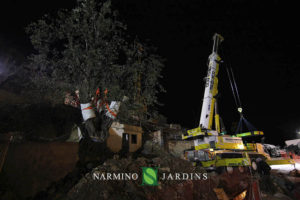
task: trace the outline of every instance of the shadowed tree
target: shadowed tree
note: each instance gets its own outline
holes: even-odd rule
[[[21,69],[20,62],[21,64],[24,60],[24,56],[17,50],[18,48],[16,45],[10,42],[7,39],[0,35],[0,87],[2,87],[5,82],[12,77],[19,73]]]
[[[153,54],[153,48],[131,39],[126,33],[126,26],[117,19],[117,12],[111,9],[111,1],[105,1],[99,2],[95,0],[78,0],[77,7],[70,11],[66,10],[58,12],[56,17],[52,17],[45,15],[43,19],[37,21],[29,25],[26,30],[30,36],[31,42],[36,52],[29,57],[28,67],[31,69],[31,79],[40,92],[42,96],[51,95],[53,102],[61,102],[63,93],[67,91],[72,91],[79,90],[80,105],[90,103],[98,87],[103,98],[104,92],[107,88],[108,93],[105,96],[107,102],[116,101],[121,101],[125,95],[128,97],[128,101],[122,105],[122,110],[118,117],[125,121],[132,117],[141,121],[149,116],[157,103],[157,94],[163,90],[158,81],[161,76],[160,74],[163,67],[162,60],[159,56]],[[85,122],[89,135],[99,136],[105,138],[112,119],[108,117],[105,112],[100,112],[96,118],[102,122],[101,131],[97,133],[97,127],[89,119]]]

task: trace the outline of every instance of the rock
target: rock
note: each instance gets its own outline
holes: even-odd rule
[[[158,175],[160,176],[164,173],[184,172],[189,173],[197,172],[201,171],[201,173],[205,172],[204,168],[195,167],[194,168],[190,162],[172,156],[172,155],[162,152],[162,155],[152,158],[138,157],[136,160],[123,158],[118,160],[112,159],[106,161],[105,164],[99,165],[91,171],[100,173],[105,172],[137,172],[140,178],[136,181],[132,180],[128,181],[114,180],[109,181],[95,180],[92,179],[91,173],[80,180],[72,189],[67,192],[69,200],[79,200],[84,198],[85,200],[100,199],[148,199],[153,200],[164,199],[168,200],[173,199],[215,199],[215,194],[208,188],[218,185],[212,180],[201,180],[197,181],[187,180],[159,180],[159,184],[157,187],[149,186],[141,186],[142,178],[141,167],[160,166],[158,169]]]
[[[274,194],[277,191],[282,191],[277,185],[276,183],[275,185],[271,177],[269,176],[262,176],[259,181],[260,189],[265,192],[270,194]]]
[[[186,149],[190,149],[194,146],[194,142],[193,141],[185,140],[170,140],[169,142],[168,140],[168,145],[169,153],[176,157],[183,158],[184,154],[184,152]]]
[[[86,166],[86,168],[90,170],[91,169],[93,168],[93,163],[88,163]]]
[[[286,194],[288,194],[293,190],[294,186],[294,184],[283,176],[284,175],[279,175],[281,176],[271,176],[272,181]]]
[[[170,168],[168,167],[163,167],[165,168],[161,168],[159,169],[163,172],[170,172]]]
[[[107,199],[125,200],[130,199],[138,200],[142,199],[155,200],[169,200],[174,199],[183,200],[202,199],[206,200],[218,198],[212,188],[223,188],[230,199],[234,198],[237,194],[249,189],[250,185],[251,179],[260,179],[260,185],[265,199],[290,199],[286,193],[288,190],[286,183],[288,183],[284,178],[279,175],[274,176],[252,177],[247,173],[240,173],[235,169],[231,175],[224,173],[220,175],[213,173],[208,173],[208,180],[162,180],[162,174],[172,174],[183,172],[188,174],[193,173],[207,173],[202,167],[192,165],[192,163],[173,156],[162,150],[159,155],[153,155],[145,157],[141,155],[135,159],[133,158],[114,158],[106,160],[105,163],[99,165],[90,171],[79,171],[69,176],[65,180],[55,184],[55,187],[51,187],[47,193],[41,194],[47,197],[41,199],[56,199],[81,200]],[[152,186],[142,185],[142,167],[158,167],[158,186]],[[93,177],[93,173],[108,175],[108,173],[138,173],[138,180],[98,180]],[[266,188],[263,186],[269,186]],[[285,187],[285,189],[280,188]]]
[[[300,177],[300,171],[296,169],[295,169],[289,172],[290,177],[291,176],[296,177]]]
[[[69,142],[79,142],[81,140],[82,136],[80,128],[78,126],[74,125],[71,130],[71,133],[69,137],[66,141]]]
[[[273,196],[281,200],[293,200],[291,198],[281,193],[277,193]]]
[[[163,148],[159,145],[152,142],[152,140],[147,140],[144,145],[144,147],[142,153],[146,155],[160,155],[160,154],[163,150]]]

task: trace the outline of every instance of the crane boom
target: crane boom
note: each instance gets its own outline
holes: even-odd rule
[[[221,60],[220,56],[218,54],[218,49],[219,45],[224,39],[221,35],[216,33],[213,37],[213,41],[214,41],[212,53],[210,54],[209,59],[208,71],[207,76],[205,82],[205,89],[202,107],[200,120],[199,127],[205,129],[211,130],[212,128],[213,116],[216,100],[215,96],[219,93],[217,88],[218,84],[218,79],[217,77],[219,69],[219,63]]]

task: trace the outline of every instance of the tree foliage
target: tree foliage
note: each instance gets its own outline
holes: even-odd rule
[[[20,63],[22,63],[24,59],[24,56],[18,51],[16,46],[5,38],[0,35],[0,87],[3,87],[3,84],[13,76],[15,76],[21,70]]]
[[[164,90],[159,83],[161,71],[163,67],[163,63],[161,58],[153,53],[153,48],[139,42],[126,34],[126,26],[118,18],[117,12],[111,8],[111,1],[106,1],[98,2],[95,0],[78,0],[77,7],[69,11],[65,10],[58,12],[56,17],[46,15],[41,19],[29,25],[26,30],[30,36],[31,42],[36,52],[29,57],[28,65],[32,73],[31,79],[43,94],[50,93],[57,99],[62,99],[63,92],[70,91],[80,90],[80,99],[81,103],[89,102],[98,87],[102,91],[108,88],[108,100],[121,100],[124,95],[129,97],[129,105],[137,107],[145,106],[150,107],[154,106],[157,102],[157,94]]]

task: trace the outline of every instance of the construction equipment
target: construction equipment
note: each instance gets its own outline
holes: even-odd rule
[[[209,57],[209,63],[207,76],[205,82],[205,89],[200,119],[199,126],[200,127],[207,130],[212,130],[213,113],[215,110],[215,124],[216,132],[212,132],[216,135],[220,132],[220,128],[219,117],[217,110],[217,107],[216,96],[218,93],[218,80],[217,76],[219,71],[219,64],[221,60],[221,59],[217,52],[218,50],[219,43],[220,43],[224,40],[222,36],[218,34],[215,34],[213,38],[214,41],[212,53]]]
[[[265,144],[260,140],[263,139],[264,133],[261,131],[249,131],[251,132],[239,133],[238,133],[234,136],[242,138],[245,148],[244,150],[248,153],[249,157],[251,161],[252,168],[255,172],[257,168],[256,163],[256,158],[260,158],[264,161],[269,165],[280,165],[291,164],[295,164],[295,161],[290,157],[286,156],[286,152],[285,154],[283,149],[282,151],[279,146],[277,146],[270,144]],[[259,140],[259,142],[253,142],[256,141]]]
[[[260,143],[248,143],[246,138],[261,137],[264,135],[262,131],[257,131],[251,123],[247,121],[243,114],[242,106],[232,68],[227,71],[230,83],[237,109],[240,115],[240,120],[236,132],[236,136],[224,135],[225,128],[221,127],[222,123],[220,123],[221,119],[218,112],[217,102],[218,88],[218,79],[219,65],[221,62],[221,58],[218,54],[218,50],[220,43],[224,40],[222,36],[216,33],[213,37],[213,50],[209,57],[207,76],[205,78],[205,88],[199,127],[189,130],[181,136],[183,140],[194,140],[194,149],[185,150],[185,159],[189,160],[210,169],[221,169],[225,167],[229,172],[233,166],[238,166],[243,172],[242,166],[250,166],[255,171],[258,169],[257,164],[262,161],[268,163],[269,165],[282,164],[294,164],[293,160],[286,158],[281,158],[277,148],[274,149],[272,145],[264,145]],[[243,122],[247,127],[249,132],[242,133],[243,129]],[[276,154],[277,158],[270,156]],[[215,122],[213,130],[213,121]]]
[[[244,172],[244,166],[250,166],[250,160],[248,154],[244,152],[235,152],[231,150],[220,150],[209,148],[211,149],[195,150],[185,151],[185,158],[190,161],[194,162],[196,165],[200,165],[208,170],[216,170],[221,173],[225,170],[230,173],[234,172],[233,171],[233,167],[238,167],[240,172]]]
[[[237,110],[240,115],[240,119],[237,127],[235,133],[235,137],[239,137],[242,138],[245,146],[245,150],[248,154],[251,161],[252,169],[255,170],[257,169],[256,159],[260,158],[269,165],[294,164],[294,162],[292,159],[284,157],[281,155],[279,147],[270,144],[254,143],[252,140],[263,139],[264,133],[261,131],[257,131],[257,129],[245,118],[243,114],[243,110],[241,100],[239,96],[239,93],[234,74],[232,68],[226,68],[233,96],[237,109]],[[246,127],[248,132],[243,132],[243,123]]]
[[[253,170],[256,170],[256,159],[259,158],[263,159],[268,165],[278,165],[291,164],[295,164],[295,162],[292,158],[285,156],[287,154],[277,146],[269,144],[264,144],[260,142],[253,142],[258,139],[259,139],[264,135],[262,131],[250,131],[252,132],[239,133],[234,135],[243,139],[245,149],[244,150],[248,153],[249,157],[251,160]]]
[[[288,157],[283,156],[282,151],[278,146],[271,145],[271,144],[251,143],[247,143],[245,151],[247,151],[253,165],[255,165],[255,159],[259,157],[263,159],[268,165],[280,165],[291,164],[295,164],[295,161],[292,159]],[[255,168],[254,166],[254,170],[256,170]]]
[[[217,108],[217,99],[216,99],[218,92],[218,79],[217,77],[219,69],[219,64],[221,61],[221,59],[217,52],[220,43],[224,40],[222,36],[218,34],[214,34],[213,39],[214,43],[212,52],[209,57],[207,77],[206,75],[205,80],[205,89],[202,107],[199,125],[197,128],[187,131],[187,134],[183,135],[181,139],[185,139],[192,138],[198,136],[218,136],[221,130],[220,123],[220,119]],[[212,129],[213,121],[213,116],[215,116],[215,130]]]
[[[293,159],[296,163],[300,163],[300,139],[296,139],[292,140],[286,140],[285,143],[286,145],[285,150],[282,154],[283,157],[285,157]]]
[[[217,105],[218,85],[218,79],[219,65],[221,61],[221,58],[218,53],[219,44],[224,40],[222,36],[216,33],[213,37],[213,50],[209,57],[207,76],[205,78],[205,88],[203,101],[199,125],[196,129],[188,130],[186,134],[182,135],[182,139],[194,139],[194,150],[185,150],[185,158],[198,164],[199,164],[208,169],[216,169],[218,170],[226,168],[228,172],[232,171],[234,166],[238,166],[241,167],[250,165],[250,160],[246,152],[242,152],[245,148],[242,139],[239,137],[233,137],[228,135],[224,135],[224,127],[221,127],[220,118]],[[213,130],[213,121],[215,122]]]

